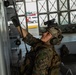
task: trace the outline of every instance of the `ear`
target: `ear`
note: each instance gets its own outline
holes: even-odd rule
[[[50,41],[50,42],[52,45],[56,45],[58,43],[58,39],[55,37],[56,38],[52,38]]]

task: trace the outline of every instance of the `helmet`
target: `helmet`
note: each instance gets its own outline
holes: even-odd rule
[[[51,44],[56,45],[56,44],[60,44],[61,41],[63,37],[62,34],[62,32],[57,23],[55,23],[55,19],[51,19],[53,20],[49,20],[45,22],[44,21],[44,25],[47,25],[47,27],[44,31],[46,32],[47,31],[52,34],[53,37],[50,41]]]
[[[55,45],[60,44],[60,43],[62,39],[63,38],[61,29],[57,26],[53,26],[49,28],[47,28],[47,30],[50,34],[51,33],[53,37],[50,41],[51,44]]]

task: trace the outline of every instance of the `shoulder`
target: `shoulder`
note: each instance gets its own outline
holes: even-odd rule
[[[37,51],[39,51],[39,53],[44,53],[49,54],[47,53],[53,52],[52,47],[49,46],[43,43],[39,43],[36,48]]]
[[[52,48],[48,47],[43,45],[44,46],[40,46],[37,48],[37,52],[36,56],[39,60],[51,57],[52,55],[53,57],[53,52]]]

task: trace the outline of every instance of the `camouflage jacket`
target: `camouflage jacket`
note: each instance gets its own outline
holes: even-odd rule
[[[59,75],[59,69],[60,59],[58,55],[54,49],[54,47],[46,45],[46,44],[39,39],[38,39],[34,37],[29,33],[28,33],[26,37],[27,38],[25,38],[22,40],[28,44],[28,45],[32,46],[33,50],[30,51],[38,50],[38,52],[36,54],[34,63],[32,73],[31,75]],[[29,65],[30,61],[30,60],[27,59],[25,66]],[[24,74],[25,75],[27,75],[26,71]]]

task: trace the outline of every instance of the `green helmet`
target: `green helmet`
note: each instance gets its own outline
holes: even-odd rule
[[[59,44],[60,44],[60,43],[62,39],[63,38],[61,29],[57,26],[53,26],[48,28],[47,27],[47,31],[52,34],[53,37],[50,41],[50,43],[54,45]]]
[[[52,34],[53,37],[50,41],[51,44],[55,45],[60,43],[63,37],[62,34],[62,32],[58,25],[55,21],[55,19],[51,19],[53,20],[49,20],[45,22],[44,21],[44,25],[47,25],[47,27],[44,31],[46,32],[47,31]]]

